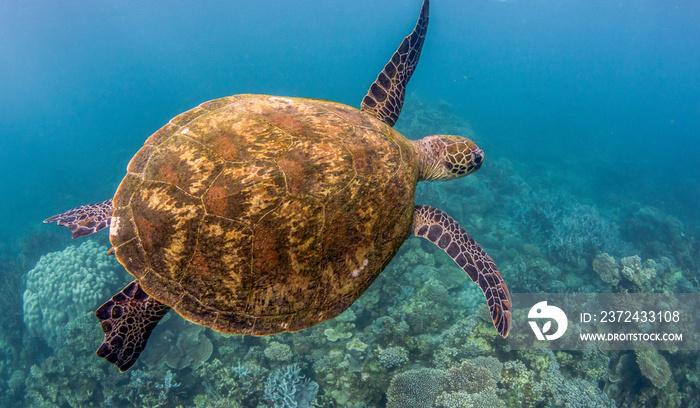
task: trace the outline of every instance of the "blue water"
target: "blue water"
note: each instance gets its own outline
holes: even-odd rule
[[[102,199],[117,186],[129,157],[150,134],[174,115],[212,98],[247,92],[313,97],[340,101],[357,107],[369,84],[415,20],[415,1],[350,3],[247,1],[201,5],[195,2],[125,3],[70,1],[59,6],[42,2],[3,3],[0,18],[1,63],[0,100],[2,190],[7,197],[0,205],[0,210],[13,220],[4,224],[0,239],[10,244],[46,215],[68,206]],[[612,188],[618,181],[653,201],[679,203],[672,211],[692,219],[698,217],[698,168],[700,152],[696,138],[700,127],[700,35],[696,17],[700,7],[693,2],[526,2],[442,1],[433,3],[429,35],[420,64],[408,90],[428,100],[447,100],[473,127],[489,153],[547,166],[585,178],[594,188]]]
[[[26,273],[41,254],[64,247],[66,232],[40,223],[43,219],[69,208],[110,198],[124,175],[127,162],[148,137],[172,117],[207,100],[240,93],[256,93],[336,100],[357,107],[372,81],[404,37],[413,29],[420,4],[418,0],[295,1],[243,0],[232,2],[154,1],[101,1],[0,2],[0,215],[0,256],[9,277],[8,266],[22,264],[17,273]],[[428,34],[421,60],[408,88],[409,98],[429,106],[447,102],[450,116],[474,130],[473,138],[488,155],[478,179],[491,184],[496,204],[505,202],[513,184],[493,185],[514,174],[533,185],[533,195],[564,191],[571,200],[596,207],[633,247],[631,254],[657,259],[667,255],[686,276],[690,290],[697,290],[700,252],[700,3],[693,1],[553,1],[493,1],[433,0]],[[492,245],[494,259],[510,259],[486,227],[479,227],[486,246]],[[643,208],[653,208],[661,221],[640,227],[624,224],[644,216]],[[504,217],[484,221],[494,229],[518,216],[515,208],[498,207]],[[13,282],[23,288],[20,275],[5,279],[4,290],[10,292]],[[444,207],[454,206],[459,197],[451,193]],[[695,379],[685,389],[697,392],[700,385]],[[38,363],[17,360],[13,367]],[[451,122],[435,132],[450,132]],[[549,253],[551,263],[566,272]],[[409,133],[403,121],[396,128]],[[10,375],[0,367],[5,383]],[[528,243],[525,232],[518,243]],[[634,235],[641,229],[649,236]]]

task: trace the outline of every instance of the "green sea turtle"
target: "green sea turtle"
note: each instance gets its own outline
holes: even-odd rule
[[[381,273],[411,233],[430,240],[446,252],[484,292],[496,330],[505,338],[511,325],[511,301],[509,292],[493,261],[454,219],[437,209],[413,203],[417,181],[456,179],[477,171],[482,164],[483,152],[471,140],[457,136],[433,135],[411,142],[392,128],[401,111],[406,86],[419,59],[428,24],[429,0],[424,1],[415,29],[405,38],[363,98],[360,110],[337,102],[261,95],[238,95],[210,101],[179,115],[150,137],[129,163],[128,172],[112,199],[100,203],[81,206],[45,220],[69,227],[75,237],[87,235],[109,226],[111,251],[135,280],[95,311],[106,337],[96,353],[124,371],[132,367],[156,324],[171,308],[188,320],[224,333],[262,335],[301,330],[333,318],[349,307]]]

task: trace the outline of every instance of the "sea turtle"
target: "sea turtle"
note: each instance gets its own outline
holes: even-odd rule
[[[151,331],[171,307],[186,319],[223,333],[261,335],[298,331],[333,318],[348,308],[373,282],[411,234],[428,239],[445,251],[484,292],[498,334],[507,337],[511,320],[511,295],[493,261],[454,219],[437,209],[413,203],[417,181],[456,179],[477,171],[483,162],[483,152],[470,140],[459,136],[433,135],[411,142],[392,128],[399,116],[407,84],[417,64],[427,30],[429,0],[424,0],[417,24],[385,66],[362,101],[360,110],[343,104],[321,100],[261,95],[238,95],[209,101],[176,117],[150,137],[130,161],[126,174],[112,200],[81,206],[45,220],[69,227],[75,237],[87,235],[109,226],[111,250],[119,261],[136,279],[95,311],[106,337],[96,353],[124,371],[130,369],[145,346]]]

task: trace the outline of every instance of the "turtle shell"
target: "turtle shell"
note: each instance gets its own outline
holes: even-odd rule
[[[298,331],[334,317],[351,305],[384,269],[410,232],[418,172],[417,156],[411,142],[384,123],[355,108],[329,101],[256,95],[239,95],[210,101],[178,116],[150,137],[129,163],[128,170],[115,195],[110,237],[117,258],[149,295],[169,306],[185,318],[224,333],[263,335],[286,331]]]

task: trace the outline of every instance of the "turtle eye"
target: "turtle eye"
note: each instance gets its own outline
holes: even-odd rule
[[[474,159],[474,163],[478,166],[480,166],[482,161],[482,157],[481,155],[473,154]]]

